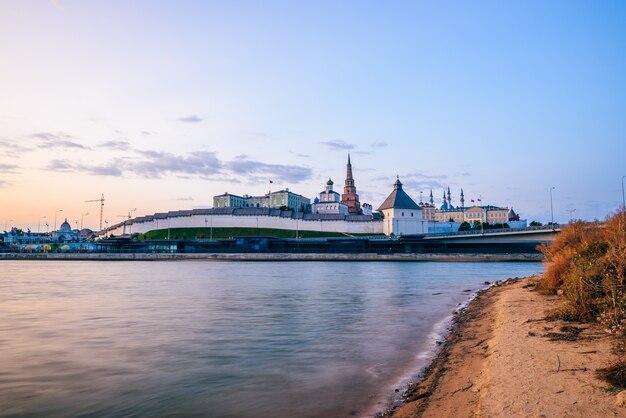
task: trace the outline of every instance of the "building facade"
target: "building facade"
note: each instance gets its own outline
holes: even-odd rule
[[[511,221],[518,221],[519,217],[512,208],[493,206],[495,205],[474,205],[472,200],[472,206],[465,207],[465,199],[463,189],[460,192],[460,206],[454,206],[452,202],[452,198],[449,186],[446,193],[444,190],[441,206],[437,209],[435,208],[431,193],[429,204],[420,205],[425,209],[427,205],[431,206],[434,209],[432,214],[434,222],[455,222],[460,223],[465,222],[472,223],[476,222],[499,223],[505,223]]]
[[[240,207],[275,208],[287,208],[295,211],[306,212],[310,211],[310,199],[295,193],[289,191],[288,189],[278,191],[269,193],[262,196],[254,196],[246,195],[240,196],[227,193],[213,197],[213,208]]]
[[[398,178],[394,184],[394,189],[378,209],[383,215],[383,234],[390,236],[396,236],[422,234],[428,233],[428,223],[424,220],[422,208],[414,202],[402,188],[402,184]]]
[[[348,208],[349,207],[342,203],[339,193],[335,192],[333,189],[334,182],[329,178],[326,184],[325,190],[319,193],[311,206],[311,213],[328,214],[349,214]]]

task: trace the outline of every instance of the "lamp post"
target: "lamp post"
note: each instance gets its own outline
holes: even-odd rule
[[[622,176],[622,211],[626,212],[626,200],[624,197],[624,179],[626,179],[626,176]]]
[[[575,213],[576,209],[570,209],[568,210],[566,211],[569,212],[570,217],[569,215],[570,224],[572,221],[572,215],[574,211]]]
[[[83,227],[83,217],[87,215],[89,215],[89,213],[83,213],[81,216],[80,228],[82,231]]]
[[[213,236],[213,232],[212,213],[210,216],[210,239],[212,242]]]
[[[5,220],[5,226],[4,230],[8,232],[7,230],[8,226],[9,221],[10,222],[11,222],[15,221],[12,219],[8,219],[10,220]]]
[[[550,195],[550,199],[551,217],[551,225],[553,230],[555,229],[554,226],[553,206],[552,190],[556,189],[554,188],[556,187],[551,187],[549,190]]]
[[[60,210],[55,211],[54,224],[54,231],[58,230],[57,229],[57,215],[58,213],[63,211],[62,209]]]
[[[38,226],[37,233],[40,233],[40,222],[41,220],[46,218],[46,216],[43,216],[39,218],[38,221]]]

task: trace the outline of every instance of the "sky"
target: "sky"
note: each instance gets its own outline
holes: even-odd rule
[[[407,192],[417,201],[432,191],[439,206],[444,188],[450,187],[455,206],[462,187],[468,203],[479,198],[485,204],[513,207],[525,220],[550,221],[550,190],[555,221],[603,218],[622,204],[622,178],[626,171],[626,1],[427,2],[423,1],[305,1],[0,0],[0,228],[53,229],[55,217],[96,229],[99,221],[99,204],[84,202],[105,195],[105,217],[112,226],[132,211],[133,217],[172,210],[211,207],[214,194],[258,194],[285,188],[313,199],[330,176],[341,190],[349,152],[360,199],[377,207],[391,191],[397,175]]]

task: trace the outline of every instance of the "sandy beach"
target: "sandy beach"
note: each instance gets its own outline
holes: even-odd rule
[[[493,287],[480,293],[472,303],[457,316],[443,348],[429,368],[423,381],[410,387],[404,395],[406,402],[390,414],[396,418],[419,417],[603,417],[626,416],[626,407],[616,406],[623,394],[595,376],[595,370],[606,366],[616,357],[611,351],[611,337],[598,325],[566,322],[546,319],[546,314],[561,302],[556,296],[544,296],[536,292],[528,279]]]

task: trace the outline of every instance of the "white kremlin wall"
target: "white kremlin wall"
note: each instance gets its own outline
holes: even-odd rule
[[[204,227],[225,228],[239,227],[244,228],[267,228],[309,231],[352,233],[369,234],[383,234],[383,224],[381,220],[362,221],[323,219],[300,219],[276,216],[260,215],[246,215],[214,214],[212,215],[168,216],[157,219],[151,219],[144,221],[140,218],[132,219],[109,228],[106,234],[120,236],[124,234],[143,233],[153,230],[172,228]]]

